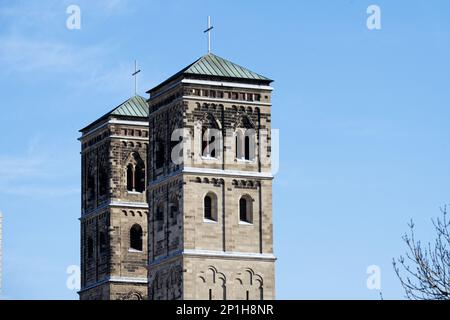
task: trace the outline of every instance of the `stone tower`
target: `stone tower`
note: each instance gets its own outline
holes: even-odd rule
[[[148,258],[147,237],[148,204],[146,197],[146,187],[147,179],[146,168],[148,148],[148,106],[144,98],[137,96],[129,99],[80,131],[82,165],[81,170],[82,197],[81,230],[81,282],[80,299],[147,299],[147,271],[146,267]]]
[[[150,90],[149,106],[148,199],[149,205],[148,240],[149,254],[148,299],[275,299],[274,263],[272,229],[272,187],[270,135],[271,123],[271,80],[236,64],[209,53]]]

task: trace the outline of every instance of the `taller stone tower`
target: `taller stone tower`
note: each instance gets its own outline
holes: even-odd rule
[[[80,220],[81,224],[81,282],[80,299],[147,299],[147,262],[148,258],[147,237],[148,205],[146,195],[147,176],[146,171],[148,147],[148,105],[144,98],[136,96],[124,102],[100,118],[81,130],[81,159],[82,211]]]
[[[270,137],[271,123],[271,80],[236,64],[209,53],[149,91],[149,100],[148,199],[149,203],[148,240],[149,254],[148,299],[275,299],[274,263],[272,229],[272,186]]]

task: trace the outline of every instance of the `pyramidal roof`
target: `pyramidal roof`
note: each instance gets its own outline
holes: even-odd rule
[[[141,96],[137,95],[130,98],[123,102],[113,109],[98,119],[84,128],[79,131],[83,131],[92,126],[107,118],[112,115],[114,116],[135,117],[140,118],[144,118],[148,117],[149,112],[147,103],[145,98]]]
[[[248,81],[255,81],[272,82],[272,80],[237,64],[216,55],[212,53],[208,53],[197,60],[149,91],[147,93],[182,75],[205,76],[225,78],[242,79]]]
[[[185,68],[183,72],[185,74],[193,74],[215,76],[223,77],[238,78],[270,81],[271,80],[248,69],[211,53],[208,53],[190,65]]]
[[[137,95],[125,101],[115,108],[108,113],[112,115],[126,116],[137,117],[147,117],[149,113],[148,106],[145,98]]]

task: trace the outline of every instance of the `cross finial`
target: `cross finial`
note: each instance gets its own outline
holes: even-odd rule
[[[211,51],[211,30],[215,27],[211,26],[211,20],[210,16],[208,16],[207,23],[207,29],[203,32],[208,34],[208,53],[212,52]]]
[[[141,71],[140,69],[138,70],[137,62],[135,59],[135,69],[134,73],[132,73],[133,78],[134,76],[135,92],[135,97],[137,94],[137,77],[138,73],[142,72]]]

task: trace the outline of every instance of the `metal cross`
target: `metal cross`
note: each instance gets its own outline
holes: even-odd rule
[[[135,83],[135,97],[137,94],[137,77],[138,73],[142,72],[141,71],[140,68],[138,71],[137,62],[135,59],[135,72],[131,75],[134,77]]]
[[[203,32],[208,34],[208,53],[212,52],[211,51],[211,30],[215,27],[211,26],[211,21],[210,16],[208,16],[207,29]]]

